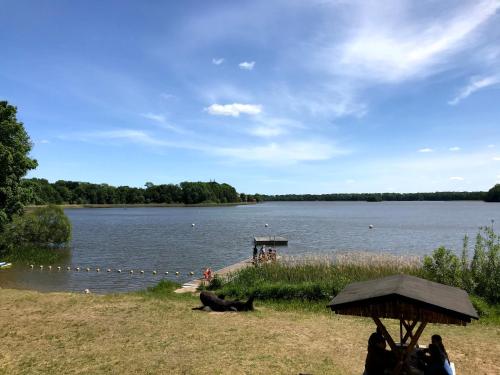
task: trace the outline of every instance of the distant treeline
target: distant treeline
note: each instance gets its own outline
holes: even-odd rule
[[[40,205],[47,204],[121,204],[172,203],[188,204],[211,203],[235,203],[243,201],[254,201],[254,197],[243,194],[238,194],[235,188],[225,183],[220,184],[216,182],[183,182],[179,184],[167,184],[155,185],[149,182],[145,184],[145,188],[140,188],[125,186],[114,187],[107,184],[96,184],[84,182],[66,181],[61,180],[51,183],[44,179],[33,178],[22,180],[23,186],[28,187],[31,194],[27,199],[26,204]]]
[[[327,194],[304,194],[298,195],[294,194],[278,195],[259,195],[258,199],[265,201],[367,201],[371,202],[390,201],[445,201],[468,200],[485,200],[487,192],[433,192],[431,193],[349,193]]]

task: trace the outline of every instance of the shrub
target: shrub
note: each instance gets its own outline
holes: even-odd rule
[[[461,286],[461,270],[459,258],[450,250],[444,247],[440,247],[435,250],[431,256],[425,256],[423,266],[425,278],[444,284],[454,286]]]
[[[7,243],[16,245],[27,244],[43,247],[60,247],[68,244],[71,238],[71,224],[68,218],[60,207],[54,206],[47,206],[38,208],[21,216],[16,216],[12,222],[7,226],[5,235]]]

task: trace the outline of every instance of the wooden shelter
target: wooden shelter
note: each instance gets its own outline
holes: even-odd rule
[[[477,314],[464,290],[425,280],[417,277],[405,275],[395,275],[380,279],[350,284],[335,297],[328,306],[338,314],[371,317],[382,332],[392,351],[396,352],[399,359],[398,364],[394,370],[394,374],[399,374],[407,358],[417,343],[427,323],[435,323],[465,325],[473,319],[479,319]],[[397,319],[400,323],[400,341],[398,346],[381,321],[381,318]]]
[[[263,236],[261,237],[254,237],[254,243],[256,246],[261,245],[284,246],[288,246],[288,241],[285,237],[279,236]]]

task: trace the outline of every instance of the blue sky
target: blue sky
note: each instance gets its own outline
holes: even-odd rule
[[[487,190],[500,180],[500,1],[342,1],[122,1],[4,1],[0,3],[4,16],[0,25],[0,98],[18,106],[19,115],[34,142],[33,154],[40,166],[28,176],[143,187],[144,182],[167,183],[214,180],[231,184],[240,192],[277,194],[286,193],[388,192]]]

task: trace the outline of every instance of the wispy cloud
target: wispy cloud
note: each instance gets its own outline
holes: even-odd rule
[[[434,151],[433,149],[429,148],[421,148],[423,149],[419,149],[418,152],[423,153],[430,153]]]
[[[223,58],[213,58],[212,61],[213,64],[216,65],[222,65],[220,64],[224,63],[225,59]]]
[[[490,144],[486,146],[489,148],[493,148],[497,147],[493,144]]]
[[[462,177],[458,176],[455,176],[448,178],[453,181],[462,181],[465,179]]]
[[[457,105],[461,101],[477,91],[484,88],[495,85],[500,83],[500,75],[491,75],[493,76],[483,77],[484,78],[475,77],[471,78],[470,83],[465,87],[461,89],[458,95],[448,102],[449,105]]]
[[[498,157],[493,157],[492,160],[496,161],[500,161],[500,157],[496,156]]]
[[[450,147],[449,150],[450,151],[454,152],[462,150],[461,149],[461,148],[457,146],[453,146],[455,147]]]
[[[247,70],[253,70],[255,65],[255,61],[247,62],[246,60],[245,62],[241,62],[239,65],[240,69]]]
[[[475,30],[494,16],[500,4],[497,0],[484,0],[463,6],[454,13],[447,12],[424,20],[412,17],[413,8],[406,1],[370,2],[354,2],[352,12],[359,17],[354,19],[353,30],[346,40],[339,45],[333,44],[323,49],[316,61],[323,61],[331,72],[364,80],[373,80],[379,82],[397,82],[421,76],[426,76],[442,69],[445,61],[472,42],[471,36]]]
[[[140,115],[147,119],[161,123],[165,123],[166,119],[164,115],[151,113],[144,113]]]
[[[333,157],[349,153],[345,150],[340,149],[329,143],[325,143],[321,141],[309,140],[311,141],[291,142],[280,143],[272,142],[266,145],[260,146],[239,147],[229,148],[218,148],[214,150],[216,154],[242,160],[250,161],[263,162],[271,164],[293,164],[298,162],[327,160]]]
[[[223,105],[219,104],[213,104],[206,108],[205,109],[209,114],[214,115],[228,116],[239,117],[240,114],[256,115],[262,112],[262,105],[248,104],[234,103],[232,104],[227,104]]]

